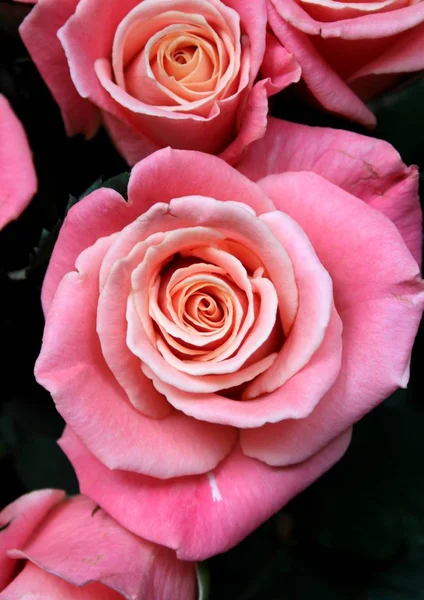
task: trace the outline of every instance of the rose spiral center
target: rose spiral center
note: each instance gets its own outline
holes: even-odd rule
[[[150,3],[142,3],[133,9],[121,23],[116,31],[113,49],[113,71],[116,84],[132,96],[144,103],[157,106],[169,111],[185,110],[188,103],[196,114],[207,117],[212,107],[209,100],[218,100],[234,93],[238,88],[241,56],[241,32],[232,12],[224,5],[218,7],[194,0],[190,3],[192,12],[187,12],[187,5],[176,0],[175,9],[159,11],[159,2],[155,11]]]

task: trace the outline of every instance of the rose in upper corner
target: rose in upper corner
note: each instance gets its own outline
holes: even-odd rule
[[[424,70],[424,2],[420,0],[394,0],[347,2],[335,0],[267,0],[270,25],[283,46],[296,58],[302,69],[302,78],[317,101],[326,109],[370,127],[375,126],[375,116],[363,103],[398,82],[403,75]]]
[[[37,380],[48,389],[68,426],[61,444],[76,469],[82,490],[134,533],[175,549],[183,559],[202,559],[230,548],[339,459],[348,445],[351,425],[399,386],[406,386],[411,349],[422,311],[424,293],[418,262],[421,244],[421,214],[418,201],[416,168],[407,168],[389,144],[342,131],[312,128],[271,120],[265,138],[254,144],[237,170],[215,157],[201,153],[164,149],[135,165],[129,182],[127,202],[111,188],[94,191],[71,209],[60,233],[45,280],[42,295],[46,324],[42,349],[36,367]]]
[[[0,230],[7,224],[19,217],[37,191],[37,181],[31,153],[25,132],[22,126],[5,97],[0,94]]]
[[[105,11],[104,0],[69,0],[63,2],[40,0],[20,28],[24,42],[61,109],[68,135],[83,133],[89,137],[95,132],[101,118],[117,147],[131,165],[165,145],[219,154],[230,162],[236,161],[250,143],[264,135],[269,95],[300,79],[300,70],[296,62],[284,49],[272,48],[265,58],[266,38],[266,0],[259,0],[253,4],[238,0],[110,0]],[[278,71],[272,81],[265,76],[268,64],[274,61],[278,53]]]
[[[197,597],[194,564],[177,560],[174,552],[166,548],[161,548],[128,532],[95,505],[93,501],[83,496],[77,496],[66,500],[63,491],[46,489],[26,494],[15,501],[0,512],[0,600],[17,600],[41,598],[48,600],[155,600],[193,600]]]

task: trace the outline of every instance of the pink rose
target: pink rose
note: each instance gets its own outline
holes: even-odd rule
[[[269,95],[300,79],[299,64],[284,50],[279,51],[279,65],[272,81],[265,76],[271,57],[264,57],[266,42],[266,0],[257,0],[253,6],[241,0],[111,0],[106,11],[103,0],[40,0],[21,26],[21,34],[30,53],[61,109],[68,134],[84,133],[88,138],[94,134],[101,119],[121,153],[131,165],[158,149],[167,146],[218,153],[228,161],[236,161],[250,143],[265,134]],[[264,78],[258,74],[263,63]]]
[[[172,550],[161,548],[128,532],[95,505],[93,501],[83,496],[77,496],[67,500],[63,492],[58,490],[41,490],[24,495],[0,512],[0,600],[70,600],[194,600],[196,596],[196,584],[193,564],[178,560]],[[18,562],[25,561],[20,570]]]
[[[216,157],[195,152],[164,149],[134,166],[128,188],[128,203],[112,189],[98,189],[73,207],[65,220],[48,269],[42,293],[46,324],[42,349],[36,367],[37,380],[48,389],[68,426],[60,443],[76,469],[82,490],[134,533],[176,550],[181,559],[203,559],[233,546],[339,459],[349,443],[351,425],[399,386],[406,386],[411,349],[422,311],[424,290],[419,268],[421,214],[418,201],[416,168],[404,166],[395,150],[386,143],[342,131],[306,127],[271,119],[265,138],[252,146],[239,166],[242,174]]]
[[[294,56],[301,66],[303,79],[316,100],[326,109],[370,127],[375,126],[375,116],[363,103],[400,80],[402,75],[424,69],[424,2],[420,0],[394,0],[368,1],[349,3],[336,0],[268,0],[269,24],[283,46]]]
[[[0,95],[0,230],[7,224],[20,216],[36,192],[37,188],[37,182],[30,149],[23,127],[13,112],[8,102],[4,96]]]

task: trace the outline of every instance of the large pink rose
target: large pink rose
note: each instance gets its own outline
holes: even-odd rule
[[[12,110],[6,98],[0,94],[0,230],[11,221],[19,217],[34,195],[37,189],[37,181],[31,153],[24,129]]]
[[[112,600],[193,600],[197,597],[194,567],[192,563],[180,561],[172,550],[159,547],[128,532],[95,505],[93,501],[83,496],[66,499],[64,493],[58,490],[39,490],[23,496],[5,508],[0,514],[0,600]]]
[[[424,2],[420,0],[366,0],[352,3],[336,0],[267,0],[270,25],[283,46],[296,57],[302,69],[302,78],[319,103],[328,110],[356,121],[369,127],[375,125],[375,118],[364,102],[398,82],[401,76],[424,69]]]
[[[300,68],[292,56],[274,44],[265,57],[266,39],[266,0],[258,0],[252,5],[240,0],[110,0],[106,11],[103,0],[40,0],[21,26],[21,35],[31,55],[59,105],[69,134],[82,133],[89,137],[95,132],[101,119],[121,152],[131,165],[164,145],[219,154],[231,163],[238,159],[247,145],[265,134],[268,96],[300,78]],[[273,81],[266,77],[267,69],[277,62],[277,70],[272,67]],[[262,64],[264,76],[258,76]]]
[[[213,155],[164,149],[134,166],[128,188],[128,203],[115,190],[99,189],[74,206],[65,220],[46,276],[42,297],[46,318],[42,350],[36,366],[37,380],[49,390],[68,426],[60,444],[73,462],[83,490],[130,530],[176,550],[181,559],[202,559],[231,547],[338,460],[349,443],[351,425],[396,388],[407,384],[410,352],[421,315],[424,293],[419,267],[421,213],[417,198],[417,169],[405,167],[391,145],[345,132],[305,127],[271,119],[265,139],[254,144],[239,166],[244,175]]]

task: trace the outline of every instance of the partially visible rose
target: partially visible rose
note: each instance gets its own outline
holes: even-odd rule
[[[0,512],[0,600],[70,600],[188,600],[197,598],[194,564],[177,560],[174,552],[166,548],[161,548],[128,532],[96,506],[94,502],[81,495],[66,500],[64,492],[57,490],[41,490],[24,495]]]
[[[110,0],[106,11],[103,0],[40,0],[20,28],[21,35],[30,53],[61,109],[68,134],[83,133],[89,137],[94,134],[101,118],[118,148],[130,164],[165,146],[217,153],[230,162],[237,160],[250,143],[264,135],[269,96],[300,78],[300,70],[295,60],[284,50],[279,50],[279,66],[272,82],[266,75],[268,63],[273,60],[274,48],[265,58],[266,38],[266,0],[257,0],[254,4],[239,0]],[[259,74],[262,65],[264,74]]]
[[[19,217],[37,191],[37,181],[31,153],[24,129],[12,110],[6,98],[0,94],[0,230],[11,221]]]
[[[370,127],[375,126],[375,116],[363,103],[400,81],[402,75],[424,70],[424,2],[420,0],[394,0],[347,2],[336,0],[267,0],[270,25],[283,46],[296,58],[302,69],[302,78],[317,101],[326,109]]]
[[[418,264],[421,245],[421,215],[417,191],[417,168],[407,168],[390,144],[341,131],[304,127],[270,119],[266,137],[254,144],[238,166],[245,176],[216,157],[202,153],[167,149],[157,152],[134,166],[128,186],[128,203],[112,189],[98,189],[73,207],[64,222],[44,281],[42,297],[46,323],[41,353],[36,366],[36,378],[48,389],[68,425],[61,444],[76,469],[82,490],[134,533],[175,549],[186,560],[203,559],[233,546],[338,460],[348,446],[351,425],[408,379],[410,352],[422,312],[424,288]]]

